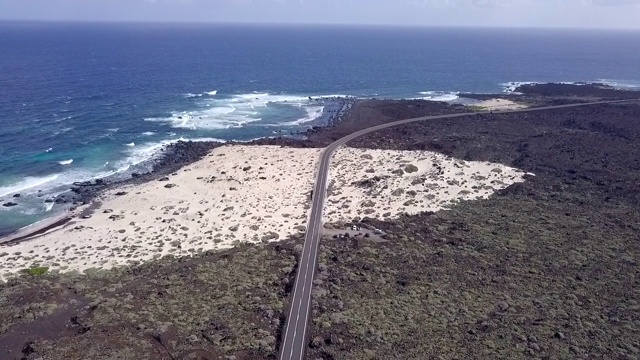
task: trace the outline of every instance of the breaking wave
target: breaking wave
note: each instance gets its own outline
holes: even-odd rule
[[[315,97],[262,93],[245,93],[223,98],[210,98],[204,99],[197,104],[197,109],[189,111],[177,111],[166,117],[152,117],[144,119],[147,121],[168,123],[175,128],[194,130],[219,130],[245,127],[246,124],[258,122],[277,112],[277,108],[299,108],[307,116],[279,125],[298,125],[313,121],[322,115],[322,108],[317,101],[322,98]],[[210,91],[209,95],[217,94],[217,91]]]
[[[431,101],[440,101],[444,102],[453,101],[459,98],[459,92],[432,91],[425,91],[419,93],[424,96],[420,99]]]

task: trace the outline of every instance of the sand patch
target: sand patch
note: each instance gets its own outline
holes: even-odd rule
[[[513,101],[504,99],[500,99],[496,98],[497,99],[492,99],[483,101],[479,103],[473,105],[482,108],[486,110],[494,111],[509,110],[515,110],[520,109],[527,108],[527,105],[519,104]]]
[[[448,208],[460,201],[486,198],[495,192],[517,182],[523,182],[525,173],[521,170],[494,163],[458,160],[435,152],[375,150],[342,147],[336,151],[331,167],[331,180],[325,212],[325,221],[348,221],[356,217],[368,217],[381,219],[398,217],[401,213],[414,214],[424,211],[436,211]]]

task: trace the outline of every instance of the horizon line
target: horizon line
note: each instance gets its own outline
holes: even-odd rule
[[[88,20],[66,19],[6,19],[0,18],[0,23],[47,24],[71,24],[118,25],[126,24],[129,25],[164,25],[187,26],[201,27],[206,26],[253,26],[276,27],[340,27],[363,28],[393,28],[416,29],[457,29],[532,30],[595,31],[610,31],[633,32],[640,32],[640,28],[606,27],[580,27],[538,26],[465,25],[455,25],[401,24],[369,23],[357,24],[359,23],[321,23],[299,22],[274,22],[214,21],[210,22],[202,21],[166,21],[138,20]]]

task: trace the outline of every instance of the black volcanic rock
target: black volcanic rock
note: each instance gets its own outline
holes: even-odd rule
[[[2,205],[2,206],[7,207],[11,207],[16,206],[19,204],[12,202],[7,202]]]
[[[549,83],[545,84],[525,84],[516,88],[515,91],[526,95],[535,95],[547,97],[561,96],[568,97],[597,97],[607,99],[619,99],[640,98],[640,92],[631,90],[619,90],[607,85],[599,83],[582,83],[570,84]]]

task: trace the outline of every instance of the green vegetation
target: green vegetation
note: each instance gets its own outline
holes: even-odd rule
[[[35,267],[27,268],[29,269],[24,269],[23,272],[29,275],[34,276],[39,276],[44,274],[48,272],[49,268],[47,267],[33,266]]]
[[[73,273],[17,277],[0,286],[0,358],[9,359],[27,349],[32,358],[61,359],[201,359],[250,358],[261,359],[275,356],[277,349],[276,339],[280,331],[289,291],[296,269],[295,241],[287,240],[281,243],[254,246],[244,245],[226,251],[205,253],[189,258],[166,257],[141,266],[108,270],[90,269],[83,274]],[[28,273],[42,273],[44,268],[31,268]]]

